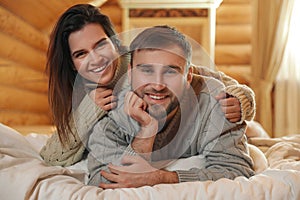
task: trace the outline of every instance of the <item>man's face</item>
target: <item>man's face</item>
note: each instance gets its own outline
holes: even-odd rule
[[[148,112],[157,119],[161,119],[178,107],[180,99],[183,95],[185,89],[188,87],[191,80],[191,72],[186,73],[186,60],[182,56],[182,51],[178,48],[172,48],[172,53],[164,50],[142,50],[134,52],[133,60],[133,64],[130,77],[131,79],[132,87],[136,94],[146,102],[148,106]]]

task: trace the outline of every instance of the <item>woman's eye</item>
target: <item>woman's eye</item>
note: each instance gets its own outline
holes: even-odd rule
[[[105,39],[104,41],[101,41],[101,42],[97,44],[96,49],[100,49],[105,47],[108,43]]]
[[[84,57],[86,53],[84,52],[79,52],[75,54],[74,57],[77,58],[83,58]]]

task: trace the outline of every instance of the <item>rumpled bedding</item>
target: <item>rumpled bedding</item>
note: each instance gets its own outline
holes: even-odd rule
[[[38,151],[48,137],[41,135],[37,135],[23,136],[16,131],[0,123],[0,199],[6,200],[37,199],[47,200],[92,199],[128,199],[132,200],[139,199],[153,199],[157,200],[162,199],[241,199],[276,199],[280,200],[284,199],[293,200],[300,199],[300,135],[275,139],[255,138],[250,139],[250,154],[254,161],[255,167],[256,175],[248,179],[244,177],[238,177],[233,180],[225,179],[220,179],[217,181],[192,182],[173,184],[161,184],[152,187],[148,186],[137,188],[111,189],[105,190],[92,186],[88,186],[84,184],[86,175],[86,171],[80,167],[67,168],[56,166],[47,166],[39,155]]]

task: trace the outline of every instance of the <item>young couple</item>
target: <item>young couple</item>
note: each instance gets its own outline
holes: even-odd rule
[[[225,87],[215,78],[221,74],[205,68],[197,68],[191,64],[191,48],[185,37],[175,29],[165,26],[152,27],[139,34],[130,45],[130,53],[126,53],[127,49],[121,45],[108,18],[91,5],[76,5],[67,10],[58,21],[51,35],[48,58],[49,84],[49,98],[57,130],[41,151],[42,156],[48,164],[65,166],[71,165],[83,159],[87,148],[90,176],[89,184],[107,188],[130,187],[200,180],[216,180],[223,177],[232,179],[238,176],[253,176],[251,157],[249,157],[244,133],[245,125],[244,120],[252,119],[255,111],[252,90],[221,73]],[[192,157],[197,155],[202,164],[191,168],[171,171],[164,169],[173,160]],[[126,80],[117,91],[113,88],[126,73],[129,65],[129,86]],[[97,84],[96,89],[90,86]]]

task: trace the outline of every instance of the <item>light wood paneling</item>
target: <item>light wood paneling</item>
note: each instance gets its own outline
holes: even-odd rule
[[[32,112],[45,112],[45,113],[49,112],[48,99],[47,94],[43,94],[22,89],[18,89],[14,87],[4,86],[5,85],[0,85],[0,109],[11,110],[16,110]]]
[[[47,78],[44,74],[46,62],[46,53],[49,33],[59,16],[68,8],[72,5],[79,3],[87,3],[91,1],[73,0],[21,0],[17,2],[12,0],[0,0],[0,39],[1,43],[0,48],[0,122],[9,125],[40,125],[51,124],[47,98]],[[223,2],[217,10],[216,41],[216,47],[215,56],[217,67],[218,65],[222,71],[226,71],[236,79],[235,75],[241,73],[249,73],[250,68],[251,48],[251,0],[223,0]],[[116,0],[108,0],[101,8],[103,13],[109,16],[115,26],[117,32],[122,32],[122,11]],[[191,35],[194,33],[192,28],[183,28],[184,31],[191,32],[184,34]],[[160,24],[165,23],[161,20]]]
[[[12,36],[29,45],[45,52],[47,50],[48,40],[48,36],[40,32],[30,25],[21,19],[10,12],[6,10],[2,7],[0,7],[0,26],[1,32],[5,33],[8,35]]]
[[[44,72],[40,72],[40,71],[29,68],[0,57],[0,84],[3,85],[9,86],[13,86],[17,88],[29,90],[34,92],[38,92],[46,94],[48,85],[48,80]]]
[[[246,65],[251,62],[251,45],[246,44],[244,45],[216,45],[216,54],[217,56],[215,61],[216,65],[225,65],[223,64],[230,65]]]
[[[230,24],[226,25],[218,25],[216,28],[216,44],[250,44],[251,42],[251,29],[252,31],[251,25],[245,24],[237,25],[233,25]]]
[[[251,0],[223,0],[222,4],[250,4],[251,2]]]
[[[110,20],[112,21],[114,25],[121,25],[122,17],[122,10],[119,6],[115,5],[107,5],[103,4],[105,5],[101,8],[101,12],[106,15],[109,16]]]
[[[217,24],[249,24],[251,21],[251,5],[245,4],[221,4],[221,5],[217,10]]]
[[[9,126],[14,125],[40,125],[51,124],[51,122],[50,118],[48,114],[40,113],[27,112],[23,111],[7,110],[0,110],[0,122],[4,124]]]
[[[1,32],[0,33],[0,39],[1,43],[0,48],[0,57],[3,57],[14,61],[15,62],[19,62],[26,66],[42,71],[44,71],[45,68],[46,58],[45,52],[39,51],[24,43],[12,37]]]
[[[252,27],[251,20],[251,0],[223,0],[222,4],[217,10],[216,37],[215,62],[218,69],[222,71],[236,79],[240,82],[249,85],[249,79],[251,72],[251,51],[252,47],[251,42]]]

